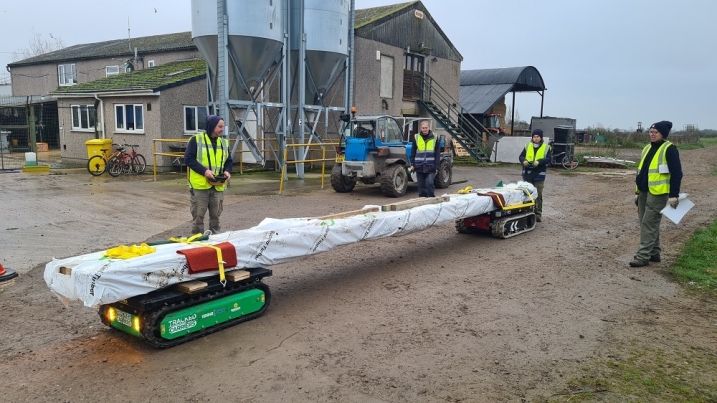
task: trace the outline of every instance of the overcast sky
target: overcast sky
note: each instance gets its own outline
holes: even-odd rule
[[[544,115],[575,118],[579,128],[600,125],[608,128],[635,129],[639,120],[646,126],[658,120],[671,120],[677,130],[688,124],[696,124],[701,129],[717,129],[717,0],[506,0],[498,3],[478,0],[423,0],[424,5],[464,58],[461,68],[465,70],[525,66],[535,66],[546,83]],[[34,31],[44,38],[60,37],[67,46],[128,37],[128,18],[132,37],[187,31],[191,30],[190,0],[127,0],[110,6],[110,2],[72,0],[35,2],[33,12],[28,11],[28,2],[3,0],[0,6],[0,67],[13,61],[12,53],[27,48]],[[516,110],[524,121],[540,114],[540,95],[523,93],[517,95]],[[355,0],[357,9],[403,2],[384,0]]]

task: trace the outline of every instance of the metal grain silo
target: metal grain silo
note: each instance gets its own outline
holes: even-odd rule
[[[226,2],[229,59],[228,70],[228,93],[230,99],[246,99],[245,89],[242,83],[241,76],[249,87],[258,88],[258,84],[265,76],[271,65],[280,58],[284,31],[283,4],[282,0],[231,0]],[[218,20],[216,0],[192,0],[192,39],[206,61],[213,76],[217,75],[218,53],[217,26]]]
[[[309,105],[319,104],[318,100],[325,95],[327,91],[336,79],[344,64],[348,55],[348,41],[350,0],[290,0],[290,18],[292,62],[292,70],[297,69],[296,62],[299,58],[301,32],[302,26],[306,36],[305,54],[306,66],[306,86],[305,103]],[[303,2],[303,22],[301,6]],[[297,76],[292,73],[293,78]]]

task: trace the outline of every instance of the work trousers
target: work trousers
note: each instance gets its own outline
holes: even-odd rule
[[[537,191],[538,195],[535,201],[535,214],[537,218],[542,218],[543,197],[544,181],[529,182],[535,186]]]
[[[638,221],[640,228],[640,243],[635,258],[637,260],[647,260],[652,256],[660,255],[661,251],[659,234],[662,215],[660,212],[667,204],[669,194],[657,195],[652,195],[649,191],[645,192],[641,191],[638,198]]]
[[[192,217],[192,234],[204,233],[204,220],[207,210],[209,211],[209,229],[214,235],[221,231],[219,219],[223,209],[223,200],[224,192],[218,191],[213,187],[209,189],[204,190],[190,189],[191,198],[190,199],[190,209]]]
[[[437,172],[433,171],[428,173],[416,172],[417,179],[418,185],[419,197],[435,197],[434,191],[435,187],[434,180]]]

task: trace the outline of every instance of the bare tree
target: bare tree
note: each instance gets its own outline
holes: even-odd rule
[[[27,47],[13,52],[13,61],[21,60],[58,50],[65,47],[64,41],[60,38],[55,38],[51,32],[48,39],[44,38],[41,34],[33,30],[31,39],[28,42]]]

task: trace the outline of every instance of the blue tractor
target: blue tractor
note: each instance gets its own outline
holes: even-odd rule
[[[332,170],[331,183],[334,190],[340,193],[352,192],[358,180],[365,184],[380,183],[382,193],[389,197],[400,197],[406,194],[409,181],[416,182],[416,173],[409,173],[412,144],[404,135],[402,128],[395,118],[386,115],[366,116],[357,116],[353,113],[342,115],[341,119],[345,122],[337,151],[336,162]],[[446,188],[451,185],[453,158],[452,152],[446,148],[446,138],[442,134],[438,139],[442,151],[441,160],[435,182],[436,188]]]

